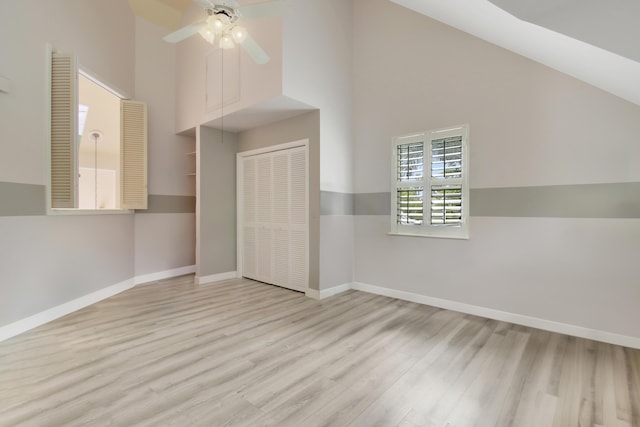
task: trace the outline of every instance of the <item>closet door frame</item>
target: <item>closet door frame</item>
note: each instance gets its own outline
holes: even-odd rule
[[[309,201],[309,139],[304,139],[237,153],[236,158],[236,183],[237,195],[236,200],[237,210],[236,222],[237,240],[237,271],[238,277],[244,277],[244,264],[243,260],[244,248],[244,234],[243,230],[244,216],[244,159],[248,157],[301,147],[305,148],[306,170],[306,209],[307,213],[306,224],[306,251],[305,256],[306,264],[306,279],[305,288],[301,291],[306,292],[309,288],[309,248],[310,244],[309,239],[310,218]]]

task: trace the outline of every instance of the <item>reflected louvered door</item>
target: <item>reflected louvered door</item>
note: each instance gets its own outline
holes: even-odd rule
[[[307,286],[307,248],[308,244],[307,217],[307,164],[305,146],[291,149],[278,151],[245,158],[243,162],[243,226],[243,276],[264,282],[304,292]]]
[[[125,209],[147,209],[147,110],[146,103],[128,100],[121,100],[121,193],[120,208]]]
[[[51,208],[76,208],[77,192],[77,182],[76,147],[75,140],[77,131],[76,120],[77,116],[76,107],[76,61],[72,55],[53,53],[51,60],[51,115],[50,128],[51,146],[50,150],[51,156]]]

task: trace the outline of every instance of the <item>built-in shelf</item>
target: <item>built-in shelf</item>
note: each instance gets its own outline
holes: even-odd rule
[[[187,148],[188,149],[196,149],[193,151],[185,153],[186,158],[187,157],[189,165],[187,168],[189,171],[189,169],[193,171],[193,172],[188,173],[184,176],[192,177],[196,177],[196,171],[197,147],[195,146],[195,142],[194,140],[194,145]]]

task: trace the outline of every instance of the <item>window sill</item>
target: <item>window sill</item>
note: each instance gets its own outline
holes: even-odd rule
[[[133,214],[135,210],[115,209],[103,209],[99,210],[81,209],[75,209],[58,208],[54,209],[49,209],[46,215],[55,216],[67,216],[82,215],[86,216],[101,215],[114,215]]]
[[[470,237],[467,235],[444,235],[424,234],[412,233],[392,232],[388,232],[387,235],[392,236],[416,237],[427,238],[449,239],[462,240],[469,240]]]

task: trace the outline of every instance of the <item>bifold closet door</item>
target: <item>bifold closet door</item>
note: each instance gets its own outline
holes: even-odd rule
[[[243,252],[243,276],[257,280],[301,291],[307,288],[307,248],[308,244],[307,215],[307,163],[305,146],[272,152],[244,158],[243,163]]]

